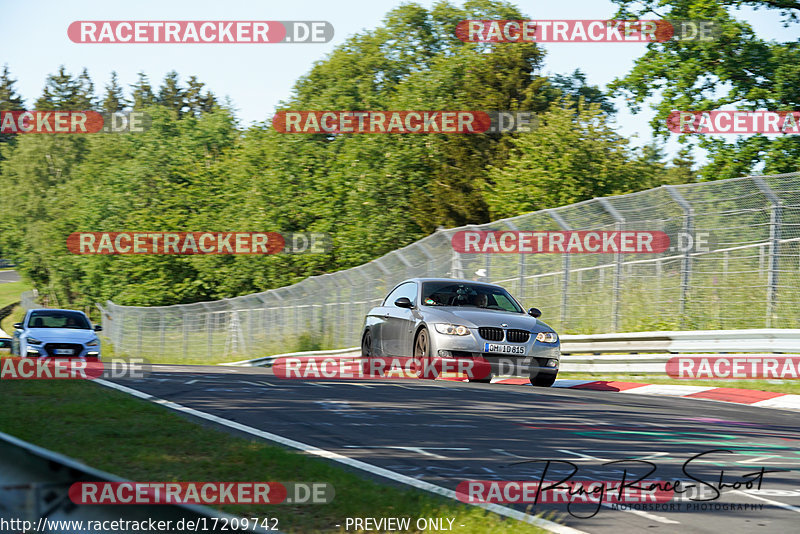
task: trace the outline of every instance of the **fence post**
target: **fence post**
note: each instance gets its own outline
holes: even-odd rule
[[[612,313],[612,330],[618,333],[620,326],[621,283],[622,273],[622,254],[620,250],[615,253],[615,272],[613,284]],[[606,198],[599,198],[598,201],[605,211],[607,211],[615,220],[615,231],[622,231],[625,219]]]
[[[685,248],[682,269],[682,278],[679,315],[680,313],[680,327],[684,329],[686,322],[686,310],[691,273],[691,251],[689,246]],[[675,186],[665,185],[666,190],[672,198],[684,211],[684,232],[686,236],[693,236],[694,230],[694,211],[691,205],[675,188]]]
[[[778,284],[779,266],[779,251],[781,235],[782,213],[783,210],[781,200],[768,185],[762,177],[752,177],[753,181],[759,189],[767,198],[771,204],[770,215],[770,234],[768,280],[766,316],[765,324],[767,329],[771,327],[776,305]]]
[[[405,272],[404,278],[412,278],[414,275],[412,270],[413,266],[404,256],[401,250],[396,250],[393,255],[397,257],[403,264],[405,268],[404,270]]]
[[[366,289],[367,284],[374,283],[375,281],[370,279],[361,267],[355,270],[364,280],[364,285],[362,286],[361,297],[365,302],[366,306],[362,304],[359,305],[359,317],[365,317],[369,309],[369,304]],[[353,329],[353,339],[356,340],[356,344],[360,346],[361,341],[360,336],[360,332],[355,335],[355,329]],[[347,344],[352,346],[351,341]]]
[[[520,252],[519,256],[518,267],[518,285],[517,294],[520,299],[525,298],[523,297],[524,287],[524,282],[526,262],[526,254]],[[509,220],[505,222],[509,229],[518,233],[519,229],[515,224]]]
[[[425,276],[432,276],[435,263],[435,258],[430,252],[425,244],[421,240],[418,243],[420,249],[428,260],[425,272]]]
[[[165,334],[166,330],[165,317],[165,312],[158,308],[159,318],[160,340],[160,347],[159,354],[162,358],[166,352],[166,345]]]
[[[565,331],[568,315],[568,307],[569,301],[568,296],[570,269],[570,254],[564,252],[563,261],[562,298],[560,320],[560,329]],[[547,212],[556,222],[563,231],[571,231],[572,229],[570,225],[554,210],[547,210]]]

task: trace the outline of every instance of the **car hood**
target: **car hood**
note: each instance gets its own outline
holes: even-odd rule
[[[483,326],[500,327],[504,324],[509,328],[527,330],[532,332],[553,331],[547,324],[535,318],[525,314],[517,314],[494,310],[449,307],[437,309],[426,318],[428,322],[443,322],[459,324],[474,328]]]
[[[93,330],[81,329],[59,328],[30,328],[27,332],[28,337],[32,337],[45,342],[68,342],[85,343],[97,337]]]

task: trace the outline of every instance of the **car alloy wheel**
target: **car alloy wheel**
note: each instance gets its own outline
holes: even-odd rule
[[[430,342],[427,328],[423,327],[419,331],[416,337],[414,345],[414,351],[413,355],[414,359],[413,368],[414,366],[414,372],[418,378],[424,378],[433,379],[436,377],[434,371],[433,376],[425,376],[425,370],[429,368],[430,364]]]

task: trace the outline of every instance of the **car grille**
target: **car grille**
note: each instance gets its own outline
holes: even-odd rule
[[[44,348],[47,353],[47,355],[52,357],[55,356],[69,357],[71,355],[58,355],[54,354],[54,349],[72,349],[73,351],[72,356],[79,356],[83,350],[83,346],[80,344],[56,343],[49,343],[44,345]]]
[[[478,331],[481,337],[487,340],[492,341],[502,341],[504,337],[504,333],[503,329],[499,328],[491,327],[479,327]]]
[[[507,331],[507,338],[509,342],[520,343],[525,343],[529,341],[530,337],[530,332],[523,330],[511,329]]]

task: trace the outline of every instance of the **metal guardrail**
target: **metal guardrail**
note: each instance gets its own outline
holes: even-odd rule
[[[561,337],[561,372],[633,372],[654,373],[665,372],[665,365],[672,354],[697,355],[704,353],[748,353],[749,358],[767,357],[776,353],[800,353],[800,329],[741,329],[743,330],[642,332],[586,335],[565,335]],[[288,353],[224,364],[238,366],[270,366],[280,358],[305,356],[326,356],[335,358],[352,359],[360,357],[360,347],[353,347],[345,349]]]
[[[228,524],[237,517],[205,506],[191,505],[114,505],[92,506],[75,504],[69,499],[68,489],[75,482],[84,481],[121,482],[126,480],[90,467],[71,458],[37,446],[0,431],[0,521],[30,521],[38,532],[53,534],[84,534],[93,530],[86,527],[89,521],[165,521],[172,521],[172,526],[182,519],[194,521],[205,518],[207,525],[212,526],[215,520]],[[135,532],[139,534],[148,530],[134,529],[118,529],[114,532]],[[267,533],[266,529],[250,528],[248,532]],[[175,527],[161,532],[178,532]],[[76,528],[81,521],[83,528]]]
[[[595,354],[610,353],[649,353],[658,352],[675,353],[698,352],[725,352],[738,353],[743,352],[800,353],[800,329],[741,329],[739,330],[709,330],[685,331],[643,332],[561,336],[562,346],[562,354],[591,353]]]

